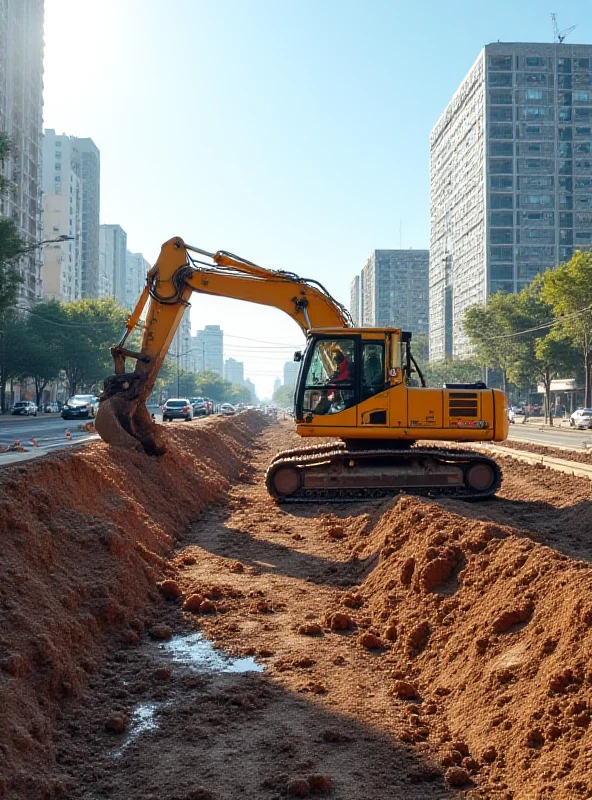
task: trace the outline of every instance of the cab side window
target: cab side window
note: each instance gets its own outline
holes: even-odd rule
[[[366,399],[383,390],[386,384],[385,373],[384,343],[364,343],[362,354],[362,399]]]

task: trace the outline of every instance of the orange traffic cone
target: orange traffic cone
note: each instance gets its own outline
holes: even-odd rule
[[[69,429],[66,429],[65,432],[65,438],[68,440],[72,438],[72,437],[71,433]]]
[[[30,442],[33,446],[34,447],[39,447],[39,445],[35,438],[33,437],[31,437]]]

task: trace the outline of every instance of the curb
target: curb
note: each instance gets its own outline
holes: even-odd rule
[[[505,455],[530,464],[539,464],[564,473],[586,478],[592,480],[592,464],[588,465],[551,456],[538,454],[520,450],[516,450],[506,447],[499,447],[492,445],[486,445],[486,449],[490,451],[501,455]]]

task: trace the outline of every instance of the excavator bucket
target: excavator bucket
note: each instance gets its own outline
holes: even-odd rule
[[[122,380],[127,376],[111,376],[105,383],[105,391],[101,400],[95,423],[96,431],[104,441],[113,446],[131,450],[142,450],[149,455],[159,456],[166,452],[166,446],[158,426],[153,420],[147,409],[144,398]]]

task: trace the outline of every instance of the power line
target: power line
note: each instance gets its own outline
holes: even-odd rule
[[[535,332],[549,328],[556,324],[582,315],[592,310],[592,305],[584,308],[578,311],[563,315],[548,322],[522,331],[492,336],[487,336],[487,340],[492,340],[512,338],[529,333]]]

